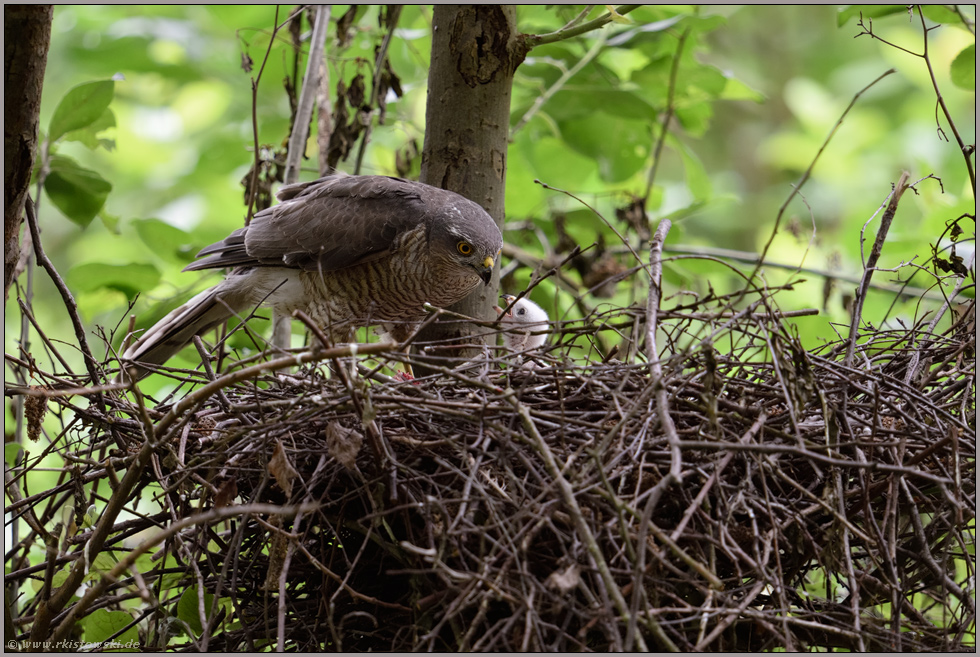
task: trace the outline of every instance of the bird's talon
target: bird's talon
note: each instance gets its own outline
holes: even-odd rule
[[[405,382],[409,382],[415,385],[421,385],[415,378],[412,373],[408,372],[397,372],[392,378],[397,381]]]

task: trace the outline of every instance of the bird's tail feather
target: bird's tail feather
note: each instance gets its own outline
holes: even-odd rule
[[[172,311],[144,333],[141,337],[124,352],[123,359],[146,364],[161,365],[177,353],[197,335],[214,327],[231,317],[240,310],[239,294],[225,286],[220,284],[197,295],[181,306]],[[139,368],[137,376],[141,378],[147,375],[150,370]]]

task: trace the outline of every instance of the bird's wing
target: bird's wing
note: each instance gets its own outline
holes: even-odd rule
[[[340,269],[381,256],[389,252],[399,234],[419,226],[433,210],[430,206],[438,198],[428,186],[399,179],[380,176],[353,176],[337,175],[310,182],[283,187],[278,194],[280,203],[257,214],[249,226],[235,231],[224,240],[206,248],[197,255],[200,259],[185,269],[190,270],[236,266],[282,266],[312,271],[328,271]]]

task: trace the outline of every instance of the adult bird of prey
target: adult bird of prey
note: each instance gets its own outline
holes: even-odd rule
[[[260,303],[287,317],[300,309],[320,325],[331,340],[345,342],[356,327],[377,325],[383,335],[399,343],[410,337],[425,316],[423,303],[444,307],[461,300],[481,282],[488,285],[503,241],[499,227],[481,206],[455,193],[420,183],[384,176],[351,176],[338,173],[314,181],[283,186],[277,195],[280,203],[256,214],[250,224],[231,233],[227,238],[203,249],[185,271],[231,268],[225,279],[165,316],[125,351],[122,358],[146,364],[162,364],[184,347],[193,337],[236,315],[244,315]],[[138,368],[139,377],[149,373],[145,368]]]
[[[549,316],[539,305],[527,298],[521,298],[515,302],[516,297],[512,295],[501,295],[507,304],[513,304],[505,314],[502,308],[495,306],[495,311],[499,314],[504,313],[500,320],[501,324],[508,331],[504,334],[504,345],[509,351],[517,353],[535,349],[543,344],[547,336],[545,332],[549,325]]]

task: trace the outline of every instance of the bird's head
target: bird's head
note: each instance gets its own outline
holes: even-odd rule
[[[432,235],[433,241],[448,259],[459,266],[473,270],[486,285],[490,284],[494,266],[500,253],[503,243],[501,231],[490,216],[476,204],[468,201],[463,207],[452,207],[450,220],[436,224]]]
[[[468,239],[460,235],[456,235],[455,242],[447,245],[452,258],[462,266],[472,268],[486,285],[490,284],[495,263],[500,251],[500,247],[494,248],[492,244]]]
[[[547,330],[549,322],[549,316],[540,306],[527,298],[516,299],[513,295],[501,295],[507,305],[511,308],[505,312],[502,308],[495,306],[495,310],[500,316],[500,322],[505,329],[509,329],[509,333],[504,333],[504,345],[512,351],[522,351],[539,347],[545,342],[547,335],[543,331]]]

